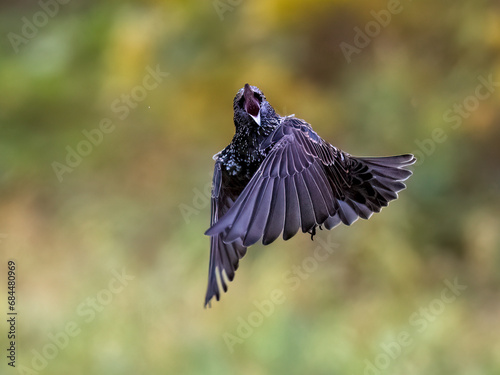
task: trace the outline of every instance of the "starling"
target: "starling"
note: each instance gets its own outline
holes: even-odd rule
[[[233,101],[235,134],[230,144],[214,156],[215,164],[211,200],[211,225],[205,234],[210,236],[211,242],[208,284],[205,301],[205,307],[213,297],[220,299],[220,285],[227,292],[227,280],[232,281],[241,258],[246,254],[247,248],[262,239],[264,245],[270,244],[282,234],[284,240],[288,240],[301,230],[314,236],[317,227],[331,229],[341,223],[350,225],[359,218],[368,219],[374,212],[378,212],[390,202],[398,197],[397,193],[406,187],[403,182],[413,173],[406,168],[417,160],[410,154],[385,157],[355,157],[333,146],[321,138],[308,123],[292,115],[284,117],[277,114],[264,95],[257,87],[246,84],[236,95]]]

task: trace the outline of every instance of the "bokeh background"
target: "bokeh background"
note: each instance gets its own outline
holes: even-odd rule
[[[0,189],[1,275],[6,275],[8,258],[17,262],[17,369],[9,368],[3,354],[0,373],[81,374],[494,374],[500,373],[500,83],[475,91],[485,81],[500,82],[500,6],[497,1],[400,1],[326,1],[158,1],[49,2],[0,3]],[[214,154],[227,145],[233,135],[232,102],[235,92],[247,82],[261,88],[278,112],[306,119],[324,139],[354,155],[384,155],[415,152],[420,160],[399,199],[373,218],[317,235],[336,244],[334,253],[308,273],[294,290],[286,278],[311,255],[318,244],[305,235],[266,247],[252,246],[225,295],[209,309],[203,308],[208,266],[209,240],[203,235],[210,218],[206,192],[211,180]],[[73,150],[105,119],[111,120],[111,128],[88,153],[57,178],[53,162],[65,164],[69,148]],[[242,340],[229,346],[224,339],[241,333],[241,322],[259,313],[255,303],[268,299],[275,288],[283,293],[285,299]],[[353,44],[358,29],[368,26],[373,34],[368,44],[346,58],[341,43]],[[442,294],[446,280],[468,286],[451,303],[443,303]],[[133,276],[117,293],[109,292],[115,271]],[[387,14],[388,5],[401,10],[377,31],[374,14]],[[397,349],[394,343],[402,331],[408,333],[411,344]],[[165,72],[152,89],[148,68]],[[62,333],[72,321],[79,333],[65,341]],[[7,346],[5,315],[1,320],[2,353]],[[4,282],[0,292],[2,310],[7,312],[7,290]],[[61,339],[55,351],[52,334]],[[412,325],[414,314],[423,321]],[[146,78],[149,90],[142,88]]]

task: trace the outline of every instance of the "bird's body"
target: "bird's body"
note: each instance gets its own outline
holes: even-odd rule
[[[404,168],[414,163],[413,154],[378,158],[356,158],[334,147],[317,135],[308,123],[293,116],[282,117],[276,113],[259,89],[248,84],[236,94],[234,101],[234,120],[236,131],[231,143],[223,150],[214,156],[215,164],[212,192],[211,228],[205,233],[211,236],[211,246],[208,287],[205,302],[206,306],[214,296],[219,301],[220,290],[217,278],[225,292],[228,288],[222,272],[231,282],[240,260],[245,254],[247,247],[262,239],[263,244],[269,244],[282,234],[285,240],[294,236],[299,228],[314,235],[317,226],[321,226],[330,229],[342,222],[348,226],[359,217],[366,219],[397,197],[397,192],[405,188],[403,183],[412,173]]]

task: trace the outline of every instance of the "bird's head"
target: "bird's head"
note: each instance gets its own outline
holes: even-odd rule
[[[234,111],[234,120],[236,126],[249,126],[252,128],[259,128],[267,125],[269,119],[276,117],[275,111],[267,101],[263,93],[256,86],[251,86],[247,83],[243,88],[239,90],[234,99],[233,105]]]

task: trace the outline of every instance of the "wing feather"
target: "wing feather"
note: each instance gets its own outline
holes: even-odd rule
[[[224,243],[223,238],[225,233],[222,232],[211,236],[210,249],[208,283],[205,300],[205,306],[210,305],[210,301],[215,297],[218,301],[220,297],[220,288],[227,292],[227,285],[224,279],[224,273],[228,280],[232,281],[239,264],[239,260],[246,254],[247,249],[240,239],[228,244]],[[214,169],[214,174],[212,187],[211,208],[211,225],[214,225],[230,208],[235,200],[228,196],[222,187],[222,175],[220,163],[217,162]]]
[[[301,227],[303,232],[309,232],[320,224],[329,230],[341,223],[350,225],[360,217],[366,219],[396,198],[399,191],[405,188],[404,182],[412,173],[406,168],[416,161],[412,154],[378,158],[356,158],[323,141],[304,121],[293,118],[287,118],[263,143],[263,147],[270,148],[269,153],[246,186],[237,197],[225,197],[221,188],[222,176],[218,162],[215,169],[212,199],[212,215],[211,226],[205,233],[212,236],[209,272],[209,285],[207,291],[206,304],[214,297],[218,300],[220,296],[220,289],[217,281],[219,277],[221,287],[226,291],[225,275],[229,281],[233,280],[239,261],[246,253],[247,247],[262,239],[264,245],[270,244],[282,234],[284,240],[291,239]]]
[[[279,179],[274,183],[273,190],[273,199],[264,233],[263,244],[266,245],[271,243],[279,237],[281,233],[284,229],[285,219],[285,183],[284,179]]]
[[[244,235],[244,239],[243,244],[246,246],[250,246],[256,242],[259,241],[263,234],[269,213],[271,204],[274,181],[275,180],[267,177],[264,181],[259,198],[258,202],[255,207],[250,224]]]
[[[288,240],[296,234],[301,224],[300,215],[299,204],[297,192],[294,181],[293,180],[293,176],[287,176],[285,179],[286,203],[286,210],[283,237],[284,240]]]

